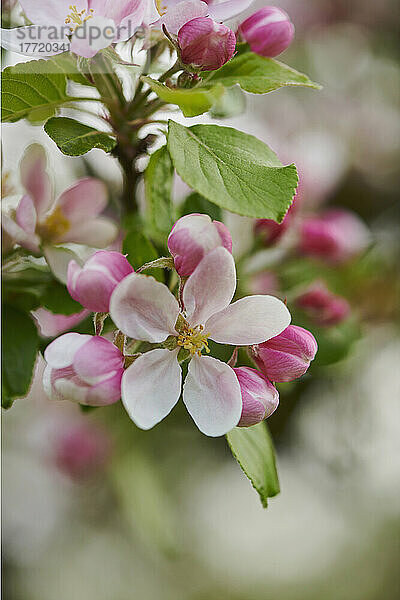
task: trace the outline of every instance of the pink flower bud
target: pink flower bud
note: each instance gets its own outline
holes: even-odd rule
[[[90,314],[90,311],[86,310],[70,315],[55,314],[41,307],[32,312],[32,315],[36,321],[39,331],[41,336],[51,338],[57,336],[66,331],[74,328],[84,319]]]
[[[279,393],[267,378],[261,373],[253,368],[245,367],[233,368],[240,384],[243,404],[241,418],[238,424],[239,427],[247,427],[258,423],[272,415],[278,406],[279,402]]]
[[[212,221],[208,215],[194,213],[180,218],[175,224],[168,238],[168,247],[170,252],[174,259],[176,269],[180,276],[186,277],[191,275],[204,256],[216,248],[222,246],[232,253],[232,240],[229,231],[225,225],[218,221]]]
[[[233,31],[224,25],[216,22],[212,19],[208,17],[200,17],[191,20],[184,24],[180,29],[178,33],[178,41],[181,52],[181,61],[185,64],[201,70],[214,70],[218,69],[231,59],[234,55],[236,44],[236,37]]]
[[[323,326],[329,326],[338,324],[344,320],[349,316],[351,309],[347,300],[340,296],[334,294],[327,289],[324,283],[318,282],[311,286],[308,290],[296,299],[296,303],[298,307],[305,311],[308,316],[318,325]]]
[[[46,349],[44,355],[47,365],[43,377],[44,390],[50,399],[61,400],[66,400],[90,406],[102,406],[114,403],[120,399],[121,391],[121,380],[124,370],[124,358],[119,349],[106,339],[98,336],[83,335],[76,333],[68,333],[54,340]]]
[[[93,475],[104,467],[111,451],[111,441],[106,431],[99,427],[92,424],[82,423],[73,423],[64,426],[62,430],[58,432],[57,438],[55,442],[55,461],[59,470],[73,479],[80,480],[85,479],[89,476]]]
[[[280,240],[291,224],[298,205],[297,196],[296,196],[295,200],[290,207],[283,220],[280,224],[270,219],[257,219],[254,225],[254,231],[257,236],[259,236],[264,246],[269,246]]]
[[[68,268],[68,276],[67,287],[71,297],[88,309],[94,312],[109,312],[109,305],[111,295],[118,283],[134,271],[125,256],[118,252],[112,251],[98,251],[90,257],[82,268],[74,261],[70,262]]]
[[[252,51],[264,57],[275,57],[284,51],[290,44],[294,36],[294,27],[290,20],[288,15],[282,10],[273,6],[265,6],[245,20],[239,27],[239,32],[245,42],[249,44]]]
[[[350,259],[364,250],[368,244],[369,238],[369,232],[367,228],[357,215],[345,210],[337,209],[327,211],[322,215],[306,219],[302,224],[300,234],[300,250],[305,254],[320,257],[334,263],[340,263]]]
[[[298,326],[290,325],[279,335],[261,344],[251,347],[252,356],[257,365],[270,380],[276,382],[288,382],[298,378],[306,372],[315,356],[318,348],[317,343],[313,335],[308,331]]]

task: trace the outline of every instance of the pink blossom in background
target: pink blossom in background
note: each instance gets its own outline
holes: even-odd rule
[[[337,325],[349,317],[351,311],[351,307],[346,299],[340,296],[333,294],[326,286],[323,282],[316,282],[310,286],[307,290],[296,298],[295,303],[300,308],[318,325],[323,326],[328,326]]]
[[[236,45],[236,37],[233,31],[224,25],[217,23],[210,18],[204,17],[201,17],[191,20],[181,27],[178,33],[178,41],[181,53],[181,59],[184,64],[189,65],[201,70],[215,70],[221,67],[233,57]]]
[[[59,427],[56,438],[54,441],[54,452],[53,459],[58,469],[63,473],[75,480],[87,480],[87,478],[96,474],[104,468],[110,456],[112,449],[111,440],[106,430],[99,426],[86,422],[71,422]]]
[[[365,250],[370,240],[370,234],[368,229],[361,219],[355,213],[342,209],[330,209],[320,215],[305,218],[300,228],[300,235],[299,250],[304,254],[321,258],[334,263],[341,263],[351,259]]]

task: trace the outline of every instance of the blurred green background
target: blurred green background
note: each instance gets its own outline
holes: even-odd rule
[[[397,32],[399,5],[395,0],[283,0],[278,4],[288,12],[296,26],[296,40],[282,59],[324,85],[322,92],[284,89],[263,98],[250,97],[246,114],[232,119],[233,125],[268,142],[283,159],[297,163],[304,183],[303,196],[308,207],[341,206],[355,210],[370,226],[374,242],[366,256],[346,271],[326,269],[325,277],[350,301],[359,323],[356,331],[320,331],[321,351],[337,353],[338,362],[326,366],[320,358],[298,385],[282,384],[280,408],[268,421],[276,445],[282,492],[263,510],[257,496],[231,456],[224,439],[202,437],[181,407],[151,432],[138,431],[119,404],[83,414],[76,406],[48,402],[39,381],[43,363],[38,361],[35,382],[28,397],[17,401],[3,416],[3,590],[6,600],[156,600],[393,600],[400,595],[399,556],[400,431],[399,244],[400,71]],[[3,127],[4,169],[13,172],[26,145],[36,140],[51,148],[51,161],[60,189],[88,168],[104,177],[116,191],[121,183],[114,161],[94,149],[86,163],[57,154],[41,129],[22,122]],[[245,219],[228,217],[237,250],[246,245],[250,229]],[[288,283],[309,277],[314,266],[295,261],[281,275]]]

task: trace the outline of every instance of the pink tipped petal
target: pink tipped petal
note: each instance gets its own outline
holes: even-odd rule
[[[73,224],[70,229],[57,240],[57,243],[73,243],[82,244],[96,248],[103,248],[108,246],[114,242],[118,234],[118,227],[114,222],[106,218],[100,217],[95,218],[95,219]]]
[[[219,22],[228,20],[238,15],[243,12],[253,4],[254,0],[226,0],[223,2],[217,3],[213,3],[209,5],[209,13],[210,17]]]
[[[183,295],[183,300],[187,318],[191,325],[204,324],[211,315],[220,311],[229,305],[234,295],[236,287],[236,272],[234,260],[231,254],[224,247],[219,247],[207,254],[189,278],[184,288]]]
[[[200,0],[186,0],[181,2],[180,2],[168,9],[165,15],[158,21],[154,25],[161,28],[164,24],[169,34],[177,35],[182,26],[195,18],[208,16],[209,8],[205,3]]]
[[[87,393],[85,404],[92,406],[104,406],[112,404],[118,401],[121,396],[121,381],[123,374],[123,369],[120,369],[115,375],[91,387]]]
[[[134,273],[125,278],[115,289],[111,297],[110,308],[111,317],[118,328],[133,339],[158,343],[163,342],[170,335],[176,335],[175,324],[180,311],[178,303],[176,299],[165,285],[156,281],[153,277]]]
[[[111,374],[115,371],[123,369],[124,358],[120,351],[111,341],[99,336],[94,336],[88,342],[83,345],[75,352],[73,360],[73,367],[78,376],[89,385],[95,382],[92,380],[107,374]]]
[[[238,345],[249,345],[263,342],[279,334],[290,324],[291,316],[287,308],[283,302],[272,296],[260,296],[244,297],[211,317],[205,324],[205,330],[209,335],[211,339],[219,343]]]
[[[90,314],[88,310],[84,310],[76,314],[68,315],[55,314],[43,308],[39,308],[31,313],[35,319],[41,336],[49,338],[57,336],[64,332],[73,328],[77,325]]]
[[[146,430],[151,428],[167,416],[178,401],[181,391],[181,369],[177,361],[177,350],[171,351],[164,349],[155,349],[139,357],[125,372],[122,379],[122,402],[130,417],[138,427]]]
[[[33,202],[40,222],[46,213],[50,208],[52,201],[52,192],[50,180],[46,171],[47,159],[44,148],[38,144],[32,144],[25,152],[20,164],[20,174],[22,183]]]
[[[70,366],[73,364],[75,353],[90,340],[92,339],[90,335],[83,335],[76,333],[68,333],[63,335],[52,342],[45,350],[44,357],[48,365],[49,365],[54,369],[62,369]]]
[[[35,24],[52,25],[63,26],[65,19],[71,11],[70,6],[72,4],[71,0],[19,0],[23,10],[30,21]],[[87,9],[87,0],[75,0],[74,3],[76,5],[79,12]]]
[[[201,432],[208,436],[215,437],[224,435],[238,424],[242,410],[242,400],[239,382],[232,368],[225,363],[211,357],[201,356],[195,356],[189,364],[188,373],[184,384],[183,399],[189,413]]]
[[[97,216],[103,211],[107,204],[107,189],[104,183],[97,179],[93,178],[85,178],[80,180],[61,194],[56,203],[57,207],[61,209],[64,216],[72,223],[82,224],[82,222],[89,218],[93,218]]]
[[[217,221],[213,221],[214,225],[218,232],[222,246],[227,249],[231,254],[232,252],[232,238],[229,230],[224,223]]]
[[[4,231],[11,239],[11,244],[18,243],[18,244],[34,253],[40,253],[40,248],[39,246],[40,242],[39,238],[36,234],[28,233],[21,228],[9,215],[3,213],[1,219],[1,226]]]
[[[21,200],[18,205],[16,212],[16,222],[26,233],[31,234],[35,232],[37,219],[36,209],[32,200],[29,195],[25,195]]]

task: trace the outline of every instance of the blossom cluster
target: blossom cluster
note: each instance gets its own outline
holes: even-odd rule
[[[51,3],[32,0],[21,0],[20,3],[26,16],[34,25],[3,31],[2,45],[11,50],[29,55],[38,44],[20,42],[25,39],[31,42],[42,42],[48,56],[61,53],[67,48],[79,56],[91,58],[112,44],[128,40],[143,28],[149,37],[151,33],[163,31],[176,47],[181,64],[195,72],[218,69],[232,58],[236,50],[237,37],[248,44],[253,52],[266,57],[273,57],[284,51],[293,40],[294,28],[285,12],[275,6],[266,6],[240,23],[236,32],[223,23],[237,16],[251,6],[254,0],[225,0],[218,2],[211,0],[120,0],[116,2],[105,2],[101,0],[81,0],[75,5],[69,0],[61,0]]]
[[[168,239],[168,244],[180,281],[176,298],[166,285],[141,272],[135,272],[124,255],[114,251],[97,251],[82,267],[72,260],[68,268],[68,289],[71,295],[90,311],[109,314],[116,327],[114,342],[105,337],[68,333],[58,338],[48,346],[44,354],[47,365],[44,376],[45,389],[50,398],[69,400],[85,405],[98,406],[114,403],[122,396],[122,402],[132,420],[142,429],[150,429],[168,415],[181,396],[189,413],[200,430],[208,436],[221,436],[236,426],[250,426],[270,416],[277,407],[280,395],[272,382],[287,382],[299,377],[306,372],[317,351],[316,341],[310,332],[290,324],[291,316],[285,304],[273,295],[254,295],[234,300],[237,283],[231,236],[226,226],[201,213],[183,216],[175,225]],[[231,345],[234,350],[230,365],[211,356],[210,342]],[[235,366],[238,347],[247,347],[258,369],[247,366]],[[187,363],[187,374],[182,388],[182,363]]]

